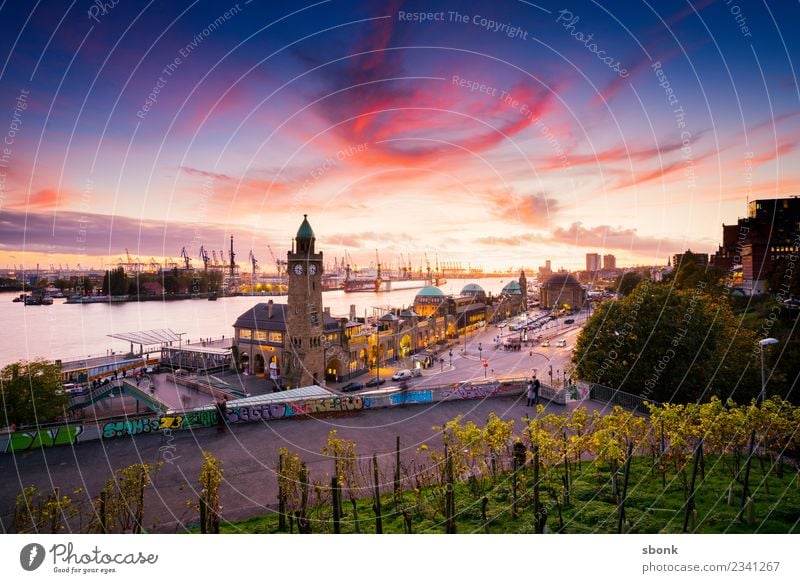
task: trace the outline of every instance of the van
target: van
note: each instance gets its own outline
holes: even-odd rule
[[[561,338],[563,339],[559,339],[557,343],[557,347],[566,347],[567,344],[565,339]]]
[[[413,374],[410,369],[403,369],[398,371],[391,377],[393,381],[406,380],[412,378]]]

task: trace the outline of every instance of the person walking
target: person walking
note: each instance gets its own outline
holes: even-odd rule
[[[539,402],[539,392],[541,384],[534,374],[532,385],[533,393],[533,404],[538,406]]]
[[[225,399],[221,399],[216,402],[217,416],[217,432],[221,433],[225,431],[226,425],[226,421],[227,403]]]
[[[526,407],[532,406],[534,399],[534,385],[532,380],[529,379],[527,387],[527,398]]]

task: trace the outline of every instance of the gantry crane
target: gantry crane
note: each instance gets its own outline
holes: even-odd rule
[[[249,260],[252,266],[252,278],[254,282],[256,274],[257,267],[257,263],[258,261],[254,255],[252,249],[251,249],[249,253]]]
[[[187,271],[190,267],[190,259],[187,253],[185,246],[181,248],[181,256],[185,263],[185,267]]]
[[[203,245],[202,244],[199,250],[199,257],[203,262],[204,266],[204,270],[207,271],[208,267],[209,260],[209,256],[205,249]]]

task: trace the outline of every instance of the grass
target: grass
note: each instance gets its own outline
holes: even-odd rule
[[[800,516],[800,476],[787,466],[783,479],[778,477],[768,461],[752,461],[750,476],[754,521],[750,524],[738,518],[743,487],[732,478],[733,459],[708,456],[704,480],[698,472],[695,494],[696,520],[689,533],[797,533]],[[563,465],[543,473],[540,499],[549,512],[548,530],[569,533],[613,533],[617,531],[618,504],[613,492],[609,467],[584,461],[581,469],[572,466],[573,478],[569,494],[569,504],[563,505]],[[532,469],[527,468],[519,473],[518,517],[512,517],[512,485],[510,475],[455,483],[457,533],[534,533]],[[625,510],[627,531],[633,533],[679,533],[683,531],[685,494],[684,483],[674,469],[667,469],[665,488],[650,458],[636,458],[632,461]],[[408,518],[413,533],[445,533],[444,498],[442,487],[432,487],[421,491],[407,490],[396,497],[390,492],[381,494],[383,533],[405,533]],[[356,500],[358,522],[354,521],[351,501],[344,497],[341,533],[375,533],[375,516],[372,497]],[[275,513],[235,522],[222,522],[220,530],[224,533],[278,533],[278,518]],[[313,533],[333,533],[333,524],[329,490],[320,490],[309,498],[322,502],[308,511]],[[728,505],[728,488],[733,485],[733,505]],[[692,471],[689,464],[684,470],[687,484]],[[487,500],[485,521],[482,514],[483,495]],[[618,484],[622,488],[622,474],[620,470]],[[557,503],[562,505],[560,521]]]

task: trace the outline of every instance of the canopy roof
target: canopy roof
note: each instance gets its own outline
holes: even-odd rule
[[[180,341],[180,336],[186,333],[177,333],[170,329],[156,329],[152,330],[110,334],[106,336],[136,344],[151,346]]]

